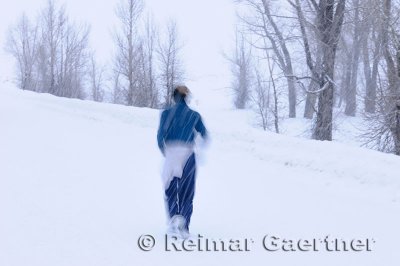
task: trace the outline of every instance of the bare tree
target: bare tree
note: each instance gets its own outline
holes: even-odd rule
[[[85,86],[85,77],[87,73],[87,66],[90,61],[88,46],[89,27],[84,25],[75,25],[69,22],[66,17],[65,23],[61,29],[61,40],[58,49],[58,60],[56,63],[56,82],[57,88],[56,95],[63,97],[84,99],[86,97]]]
[[[177,26],[175,21],[170,21],[167,25],[167,34],[164,39],[159,41],[157,51],[159,62],[160,73],[160,77],[162,85],[162,89],[164,92],[165,105],[169,107],[172,103],[172,94],[175,86],[182,82],[184,78],[184,74],[182,62],[180,56],[182,46],[179,41],[178,37]]]
[[[260,73],[259,66],[256,67],[255,72],[255,81],[254,90],[253,94],[251,98],[256,107],[256,111],[260,118],[263,129],[266,130],[270,127],[269,121],[273,119],[274,129],[276,133],[280,133],[279,126],[278,99],[278,91],[276,85],[274,70],[275,61],[271,62],[272,58],[270,56],[268,52],[266,57],[268,72],[269,80],[265,80],[262,74]]]
[[[310,0],[306,2],[312,12],[315,16],[315,24],[309,23],[305,18],[300,1],[296,0],[295,2],[288,0],[291,5],[295,7],[297,13],[303,41],[307,65],[312,74],[309,78],[318,85],[319,89],[310,91],[306,93],[318,94],[318,105],[316,122],[314,127],[313,138],[320,140],[332,140],[332,132],[334,93],[335,83],[334,79],[336,52],[340,36],[344,18],[346,0],[320,0],[317,4],[317,0]],[[314,49],[317,53],[311,53],[310,44],[306,28],[308,24],[315,33],[317,42],[320,49]],[[317,58],[316,62],[312,58]],[[318,62],[320,56],[320,65]]]
[[[57,81],[56,74],[56,68],[58,59],[57,50],[59,47],[61,36],[61,28],[64,24],[65,15],[65,11],[63,7],[58,11],[54,1],[49,0],[46,8],[41,12],[42,22],[41,26],[42,30],[42,35],[41,50],[43,58],[48,58],[48,60],[43,60],[42,62],[49,66],[46,68],[42,67],[41,69],[47,72],[42,74],[43,77],[48,77],[43,79],[43,84],[42,84],[44,91],[56,95],[57,91],[56,82]]]
[[[120,87],[116,88],[121,91],[124,95],[125,100],[124,103],[131,106],[136,105],[142,100],[137,97],[137,92],[141,89],[139,86],[139,82],[142,78],[140,75],[140,67],[137,63],[140,59],[140,47],[141,41],[138,32],[138,21],[143,9],[143,4],[142,0],[121,0],[115,11],[120,23],[120,27],[116,34],[116,44],[117,52],[115,60],[114,72],[119,79],[118,84]]]
[[[349,33],[350,37],[345,34],[342,34],[342,43],[346,45],[348,51],[347,56],[348,60],[345,67],[345,79],[342,87],[344,99],[346,104],[345,109],[345,114],[349,116],[355,116],[357,107],[357,82],[359,63],[360,54],[362,49],[360,49],[361,45],[363,29],[363,23],[361,19],[360,11],[362,7],[360,1],[361,0],[354,0],[350,1],[352,13],[346,18],[348,19],[347,23],[348,29],[343,33]],[[347,40],[345,39],[349,39],[350,44],[346,44]]]
[[[18,87],[24,90],[28,90],[37,91],[37,81],[35,77],[34,69],[36,62],[37,64],[39,50],[38,50],[39,36],[37,26],[32,25],[29,20],[27,16],[23,14],[18,24],[9,30],[8,38],[6,46],[6,50],[16,59],[17,65],[17,73]]]
[[[319,36],[318,31],[315,26],[318,22],[318,18],[315,10],[316,6],[315,2],[306,1],[307,9],[311,15],[314,22],[310,22],[303,10],[302,3],[298,0],[293,1],[289,0],[287,1],[293,6],[296,11],[298,23],[301,35],[301,40],[303,44],[304,54],[306,64],[311,74],[307,79],[309,80],[308,88],[306,91],[306,100],[304,114],[305,118],[311,119],[316,111],[317,91],[319,90],[322,61],[322,46],[319,40]],[[302,82],[300,85],[304,87]]]
[[[363,67],[366,86],[365,87],[365,96],[364,101],[365,111],[368,113],[375,113],[376,109],[377,91],[377,82],[379,66],[382,56],[382,48],[383,32],[381,29],[382,21],[382,17],[375,14],[379,14],[381,5],[380,1],[372,0],[368,0],[367,4],[368,8],[364,7],[362,14],[363,18],[364,26],[362,37],[362,53]]]
[[[280,27],[276,21],[279,16],[275,15],[271,9],[271,1],[267,0],[237,0],[237,2],[243,2],[251,9],[251,16],[247,18],[242,16],[241,19],[250,32],[262,38],[261,45],[255,43],[254,46],[264,51],[272,49],[277,59],[278,65],[284,73],[287,82],[288,90],[289,114],[291,118],[296,117],[296,112],[297,96],[294,75],[293,65],[288,43],[290,39],[290,32],[283,33],[284,27]]]
[[[124,94],[123,93],[121,89],[120,82],[120,75],[119,71],[114,71],[112,76],[113,82],[112,99],[112,103],[117,104],[124,104],[125,100]]]
[[[272,85],[273,91],[273,104],[272,111],[274,119],[274,125],[275,131],[276,133],[280,133],[279,126],[279,122],[278,103],[278,94],[275,80],[274,75],[274,69],[272,64],[271,63],[271,59],[269,53],[267,53],[267,59],[268,69],[271,80],[270,84]]]
[[[159,93],[157,83],[155,63],[155,55],[157,40],[157,31],[156,27],[152,18],[148,14],[145,24],[143,40],[142,45],[142,59],[143,63],[142,65],[144,80],[143,85],[145,94],[144,98],[145,102],[145,106],[152,108],[158,107],[159,103]]]
[[[96,60],[94,53],[92,53],[90,57],[90,66],[88,71],[89,77],[90,90],[91,98],[93,101],[102,102],[104,98],[104,88],[103,90],[104,83],[104,79],[105,67],[103,66],[99,66],[99,65]]]
[[[261,124],[264,130],[264,131],[268,129],[269,125],[269,116],[270,94],[270,86],[267,86],[264,81],[258,68],[256,68],[255,71],[255,82],[253,95],[251,95],[251,99],[254,104],[255,104],[256,108],[256,112],[261,120]]]
[[[333,107],[334,99],[334,76],[335,58],[337,46],[340,35],[344,17],[345,6],[346,0],[320,0],[318,6],[315,1],[312,1],[317,13],[318,22],[317,27],[319,39],[322,46],[322,61],[321,72],[319,76],[319,81],[320,91],[318,97],[318,108],[316,121],[313,134],[313,137],[318,140],[332,140]]]
[[[335,84],[334,77],[336,52],[344,18],[346,0],[320,0],[317,4],[317,0],[310,0],[306,2],[315,17],[315,23],[308,23],[304,15],[300,1],[298,0],[294,2],[289,0],[292,6],[294,6],[297,12],[300,27],[303,41],[307,65],[312,74],[310,78],[313,83],[317,84],[319,88],[315,90],[308,91],[309,94],[314,94],[318,95],[318,105],[316,122],[314,126],[313,137],[318,140],[332,140],[332,129],[333,117],[334,95]],[[310,44],[306,28],[308,25],[315,34],[319,49],[314,49],[317,53],[311,53]]]
[[[235,49],[234,53],[232,57],[226,56],[231,65],[231,70],[233,79],[232,82],[232,88],[234,96],[233,103],[234,101],[234,106],[238,109],[244,109],[246,106],[250,98],[252,79],[252,75],[251,70],[252,66],[251,59],[251,48],[247,47],[245,39],[242,33],[237,32],[236,33],[236,42]]]

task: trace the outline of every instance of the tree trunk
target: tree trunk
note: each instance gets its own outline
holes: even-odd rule
[[[318,100],[318,106],[317,117],[313,137],[318,140],[332,140],[333,105],[334,95],[334,85],[333,87],[335,58],[337,45],[340,34],[343,21],[345,5],[345,0],[338,0],[336,7],[336,11],[334,12],[336,1],[332,0],[320,0],[318,11],[318,28],[320,35],[323,52],[322,65],[322,70],[320,82],[320,87],[322,91],[319,95]]]
[[[315,111],[315,107],[317,98],[317,95],[314,93],[307,93],[305,106],[304,117],[304,118],[311,119],[312,119]],[[310,91],[314,91],[313,87],[313,82],[311,82],[309,88]]]
[[[351,55],[350,74],[349,87],[348,85],[346,96],[346,103],[345,114],[349,116],[355,116],[356,114],[357,103],[356,99],[357,91],[357,83],[358,71],[360,52],[360,20],[359,12],[360,8],[359,0],[354,0],[354,27],[352,48]]]
[[[325,140],[332,141],[332,129],[333,115],[334,93],[334,88],[332,82],[328,81],[320,82],[320,88],[326,88],[319,94],[318,101],[318,107],[316,123],[313,137],[318,140]],[[324,52],[324,61],[325,63],[323,68],[324,74],[333,79],[334,71],[334,60],[335,52],[331,47],[327,47]]]
[[[366,94],[364,102],[365,108],[366,113],[375,113],[376,109],[377,87],[377,79],[379,63],[381,58],[382,33],[380,29],[378,35],[374,41],[374,49],[372,59],[373,64],[371,70],[370,61],[369,51],[368,44],[368,34],[364,33],[365,38],[364,39],[362,47],[363,52],[363,56],[364,74],[366,82]],[[373,25],[374,30],[372,33],[373,35],[377,26]]]
[[[297,98],[296,94],[295,83],[293,79],[294,78],[288,78],[287,83],[288,83],[289,95],[288,94],[289,100],[289,117],[291,118],[295,118],[296,116],[296,98]],[[293,71],[292,72],[293,74]]]

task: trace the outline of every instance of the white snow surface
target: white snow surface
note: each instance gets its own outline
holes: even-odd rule
[[[207,101],[192,100],[196,110],[200,111],[211,136],[211,141],[206,149],[199,149],[197,183],[191,229],[191,233],[213,239],[254,239],[249,252],[213,252],[197,251],[189,252],[165,251],[164,238],[166,223],[162,186],[160,175],[163,159],[157,147],[156,134],[160,111],[61,98],[1,87],[0,92],[0,266],[17,266],[188,265],[383,265],[399,265],[400,217],[400,157],[336,142],[322,142],[264,132],[250,124],[248,112],[235,111],[226,107],[206,106]],[[267,252],[262,245],[262,239],[266,235],[290,239],[319,239],[329,235],[334,238],[353,239],[373,238],[372,252]],[[138,248],[138,237],[144,234],[152,234],[157,242],[152,251],[144,252]]]

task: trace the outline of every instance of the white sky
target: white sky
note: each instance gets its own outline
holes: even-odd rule
[[[234,39],[235,7],[232,0],[144,0],[146,9],[151,11],[162,30],[166,20],[170,18],[176,19],[181,40],[184,44],[183,59],[187,71],[188,85],[195,91],[200,91],[200,87],[211,87],[216,90],[229,85],[229,66],[222,57],[222,51],[229,51]],[[88,22],[91,26],[91,45],[96,51],[97,56],[104,62],[108,62],[111,57],[114,43],[111,34],[116,21],[114,10],[119,0],[59,0],[58,3],[66,3],[67,11],[71,18],[78,22]],[[16,22],[24,11],[31,17],[37,16],[38,12],[48,0],[1,0],[0,17],[0,79],[2,83],[10,78],[13,73],[10,57],[4,53],[4,43],[9,25]]]

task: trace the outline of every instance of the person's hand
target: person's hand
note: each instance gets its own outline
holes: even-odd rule
[[[204,149],[208,148],[208,147],[210,144],[211,140],[209,136],[210,135],[206,135],[206,137],[200,138],[199,139],[198,137],[197,144],[200,149]]]

